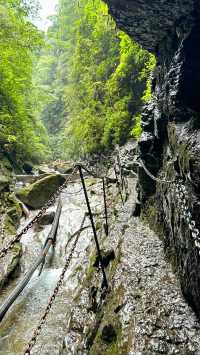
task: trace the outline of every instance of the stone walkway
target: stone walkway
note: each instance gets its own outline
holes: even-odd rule
[[[148,227],[143,225],[138,219],[132,219],[125,233],[122,245],[122,255],[121,264],[115,275],[114,280],[115,287],[122,283],[126,290],[124,299],[125,307],[120,311],[123,325],[124,312],[127,312],[126,321],[126,329],[128,323],[133,324],[131,344],[129,352],[130,355],[149,354],[178,354],[183,355],[196,354],[200,354],[200,325],[191,309],[187,304],[182,295],[179,284],[168,263],[166,263],[161,242],[158,238]]]
[[[118,216],[110,231],[109,237],[102,239],[103,250],[114,249],[116,257],[105,270],[109,279],[110,291],[103,303],[97,311],[92,311],[89,306],[89,297],[92,288],[100,289],[100,285],[91,274],[92,269],[88,269],[90,277],[86,279],[85,285],[75,298],[68,316],[68,322],[69,326],[66,330],[66,336],[61,354],[66,355],[72,354],[107,355],[150,355],[163,354],[170,355],[174,354],[185,355],[200,354],[200,325],[194,313],[182,296],[179,284],[169,264],[165,259],[161,240],[138,218],[129,217],[135,194],[133,185],[132,193],[124,208],[118,204]],[[97,302],[100,298],[97,291]]]
[[[200,324],[191,308],[187,304],[182,295],[179,283],[172,271],[171,267],[165,258],[161,241],[152,231],[137,218],[130,217],[130,198],[124,211],[121,211],[116,226],[112,231],[111,238],[119,231],[119,226],[124,232],[120,244],[120,251],[121,257],[112,281],[112,296],[106,305],[106,309],[112,310],[113,304],[115,304],[114,312],[109,313],[109,321],[106,310],[99,331],[100,335],[102,333],[106,323],[116,329],[116,312],[120,325],[120,335],[116,332],[116,346],[107,345],[102,347],[102,335],[96,338],[98,346],[93,345],[89,353],[93,355],[102,354],[136,355],[165,354],[169,355],[176,354],[183,355],[200,354]],[[117,296],[120,289],[121,297]],[[116,308],[116,301],[118,301],[118,307]]]

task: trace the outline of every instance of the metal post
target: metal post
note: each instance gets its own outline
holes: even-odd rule
[[[122,191],[125,186],[125,183],[124,178],[122,172],[122,170],[120,158],[119,154],[117,154],[117,160],[119,168],[121,183],[122,187]]]
[[[85,183],[82,171],[82,169],[81,165],[78,165],[78,169],[79,171],[82,184],[84,192],[86,202],[88,210],[88,213],[90,218],[91,224],[93,231],[95,241],[98,255],[103,276],[103,283],[102,287],[108,288],[108,284],[106,274],[104,268],[103,261],[102,257],[98,240],[95,226],[89,200]]]
[[[108,224],[108,218],[107,207],[106,194],[105,183],[105,179],[103,176],[102,180],[103,184],[103,188],[104,202],[105,214],[105,218],[106,224],[104,225],[105,227],[105,231],[107,237],[109,233]]]
[[[119,190],[119,192],[121,199],[123,206],[124,204],[122,193],[120,186],[120,182],[119,182],[116,169],[115,164],[114,166],[114,170],[117,183],[118,188]]]

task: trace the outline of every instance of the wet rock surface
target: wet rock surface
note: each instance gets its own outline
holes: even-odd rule
[[[126,231],[122,245],[122,255],[121,264],[114,278],[114,283],[116,287],[122,284],[124,288],[123,302],[125,305],[119,313],[121,318],[125,333],[122,337],[123,341],[127,339],[129,349],[127,354],[157,354],[196,354],[200,353],[200,348],[198,340],[200,333],[200,326],[193,312],[189,307],[181,294],[180,287],[171,269],[164,259],[164,257],[161,243],[151,230],[143,225],[138,220],[134,220]],[[123,349],[118,353],[123,354]],[[132,331],[131,339],[129,339],[130,335]]]
[[[56,247],[50,251],[45,264],[44,269],[41,275],[36,271],[29,284],[12,307],[4,319],[0,326],[0,354],[5,355],[18,354],[22,353],[41,317],[60,275],[75,238],[70,239],[71,235],[79,228],[86,209],[84,194],[79,183],[70,184],[68,189],[62,193],[61,197],[63,206],[58,231]],[[69,319],[67,315],[71,312],[72,305],[77,304],[76,296],[82,286],[86,273],[87,266],[93,268],[90,262],[90,255],[93,255],[92,264],[95,260],[95,253],[94,242],[91,228],[87,228],[82,234],[80,238],[75,251],[69,268],[65,276],[63,286],[60,290],[46,323],[42,330],[42,334],[39,338],[31,354],[45,353],[43,354],[60,354]],[[0,295],[0,305],[7,298],[13,289],[23,277],[25,273],[35,261],[36,257],[40,252],[51,226],[44,225],[41,231],[30,230],[23,236],[21,240],[23,252],[20,264],[21,272],[4,287]],[[95,193],[90,195],[91,206],[94,212],[97,212],[97,217],[101,214],[103,209],[102,188],[102,180],[86,179],[88,190],[92,189]],[[113,201],[112,190],[116,196],[117,189],[114,184],[110,189],[109,203]],[[91,305],[95,306],[95,292],[91,290]],[[30,211],[29,221],[37,214],[37,211]],[[27,220],[23,220],[20,229],[27,224]],[[56,206],[53,206],[48,212],[53,212]],[[86,306],[90,307],[89,300]],[[82,330],[77,325],[76,329]]]
[[[22,255],[22,249],[20,244],[18,243],[16,243],[12,250],[8,252],[8,253],[4,258],[0,265],[0,290],[8,284],[15,270],[16,270],[20,263],[21,253]]]
[[[198,2],[194,0],[183,1],[155,0],[105,0],[109,7],[111,14],[116,21],[118,26],[125,31],[145,48],[151,51],[156,51],[159,43],[161,43],[167,36],[174,35],[179,27],[183,26],[185,21],[188,21],[185,23],[191,23],[193,18],[194,5]]]
[[[137,162],[138,154],[138,142],[134,140],[129,140],[129,142],[122,147],[121,147],[119,151],[120,157],[120,161],[123,172],[124,175],[128,175],[133,177],[137,177],[138,165],[138,160]]]
[[[15,235],[20,222],[20,218],[22,217],[22,210],[20,204],[15,197],[13,193],[6,192],[4,193],[0,193],[0,249],[8,243],[13,237]],[[7,284],[15,271],[19,266],[22,249],[20,243],[16,243],[6,256],[1,260],[0,265],[0,291],[3,286]]]
[[[97,261],[93,237],[91,229],[86,230],[80,238],[69,269],[65,277],[64,284],[57,297],[32,353],[68,355],[73,354],[107,355],[170,354],[200,354],[199,338],[200,334],[200,325],[195,315],[182,296],[179,284],[169,265],[165,260],[163,250],[162,243],[155,233],[138,218],[132,217],[131,212],[133,203],[136,199],[136,179],[128,178],[129,199],[123,207],[115,184],[111,185],[108,191],[108,197],[109,210],[116,213],[109,213],[109,237],[104,234],[103,222],[100,218],[103,210],[102,199],[102,181],[92,181],[88,179],[87,185],[94,193],[90,195],[93,210],[97,212],[95,219],[99,224],[98,235],[103,255],[105,259],[105,269],[109,284],[108,292],[101,288],[102,284],[102,274]],[[21,354],[40,318],[57,281],[73,241],[67,242],[70,236],[81,222],[85,210],[84,197],[77,182],[67,191],[62,194],[63,209],[59,226],[56,248],[48,258],[41,276],[36,272],[28,286],[8,313],[0,327],[0,355]],[[21,265],[22,273],[18,276],[19,280],[34,261],[39,252],[49,230],[51,226],[45,226],[40,232],[30,231],[22,238],[23,254]],[[0,302],[6,298],[16,284],[18,279],[14,279],[3,291],[0,298]],[[37,212],[32,211],[30,218]],[[54,206],[49,212],[54,212]]]
[[[137,218],[129,217],[132,206],[132,200],[136,197],[135,192],[130,197],[123,209],[118,205],[119,212],[117,220],[112,226],[109,236],[103,240],[104,249],[112,245],[115,251],[116,257],[106,271],[109,281],[110,288],[108,294],[102,295],[100,291],[99,274],[89,268],[89,274],[87,279],[83,281],[83,285],[76,297],[77,305],[72,305],[71,312],[68,316],[68,328],[64,343],[62,354],[119,355],[129,354],[133,355],[144,354],[150,355],[155,354],[200,354],[199,338],[200,334],[200,325],[194,313],[182,296],[179,283],[171,268],[165,259],[162,243],[152,230]],[[95,285],[95,296],[96,308],[88,308],[90,284]],[[135,189],[135,181],[131,187]]]

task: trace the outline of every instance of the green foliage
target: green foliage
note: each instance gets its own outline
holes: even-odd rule
[[[33,57],[38,49],[40,48],[43,42],[41,35],[35,27],[29,22],[27,18],[34,4],[30,2],[7,0],[0,0],[0,149],[17,161],[22,161],[26,159],[38,160],[41,156],[46,154],[44,144],[46,141],[46,134],[41,122],[34,118],[34,106],[37,101],[32,83],[32,73]]]
[[[40,116],[52,137],[53,156],[58,158],[63,157],[77,157],[101,150],[108,150],[116,144],[123,144],[132,134],[138,138],[141,132],[140,121],[140,114],[143,104],[151,98],[151,87],[150,74],[155,64],[155,58],[133,41],[123,32],[116,30],[116,25],[109,15],[107,5],[100,0],[79,0],[78,2],[69,0],[59,0],[57,15],[53,17],[53,25],[49,30],[47,36],[48,45],[42,54],[36,69],[36,82],[43,94]]]
[[[131,132],[131,134],[134,138],[139,139],[141,135],[142,131],[141,124],[141,114],[138,114],[134,116],[134,126]]]
[[[78,157],[89,153],[110,149],[116,144],[122,144],[132,135],[138,139],[141,133],[141,108],[151,97],[151,87],[150,74],[155,64],[155,58],[135,43],[125,34],[117,30],[114,22],[109,15],[107,7],[101,0],[59,0],[56,16],[52,16],[52,25],[49,29],[45,39],[32,23],[28,20],[37,10],[37,0],[0,0],[0,148],[15,161],[33,160],[37,161],[49,157],[49,142],[52,149],[52,158]],[[48,141],[46,129],[50,137]]]

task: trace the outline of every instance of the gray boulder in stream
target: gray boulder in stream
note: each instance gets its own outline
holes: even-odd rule
[[[42,207],[47,201],[54,192],[64,183],[65,179],[62,175],[58,174],[52,174],[48,176],[47,176],[32,184],[27,187],[16,190],[16,196],[25,204],[29,207],[33,209],[38,209]]]

